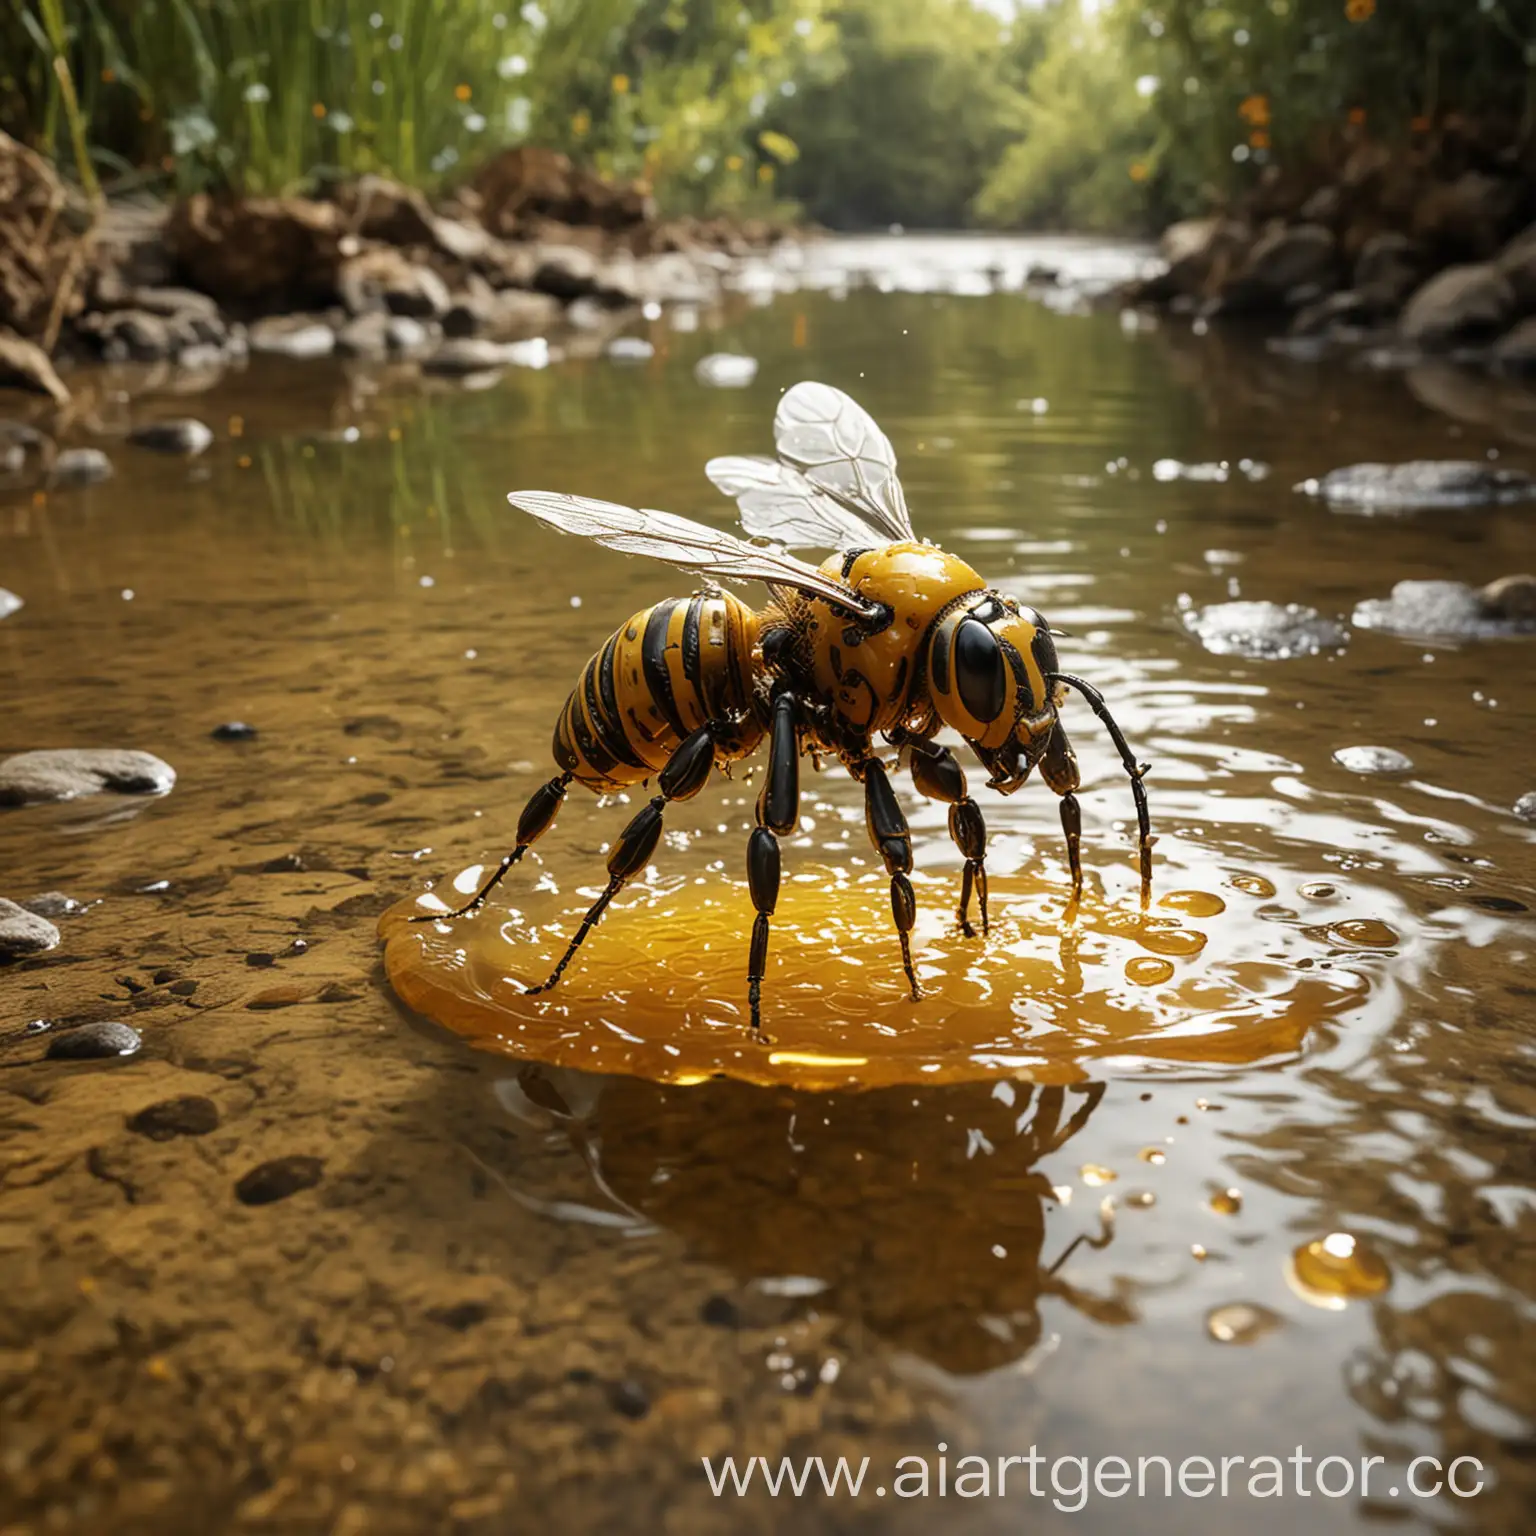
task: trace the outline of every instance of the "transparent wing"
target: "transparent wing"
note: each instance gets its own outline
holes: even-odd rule
[[[849,586],[789,554],[752,545],[735,535],[671,514],[562,493],[521,490],[509,495],[509,502],[560,531],[578,535],[620,553],[642,555],[725,579],[759,580],[778,587],[793,587],[869,617],[878,612]]]
[[[717,488],[738,501],[743,529],[750,535],[769,538],[788,546],[845,550],[867,545],[873,531],[868,521],[816,487],[795,467],[766,457],[730,456],[714,458],[705,465],[705,474]]]
[[[808,381],[793,386],[781,399],[774,419],[775,442],[779,457],[802,472],[806,480],[864,519],[871,529],[894,541],[915,539],[891,443],[872,418],[844,392],[820,383]]]

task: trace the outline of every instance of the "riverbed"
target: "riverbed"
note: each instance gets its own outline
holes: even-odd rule
[[[102,438],[118,469],[105,485],[0,498],[0,583],[25,601],[0,627],[0,754],[46,747],[136,747],[176,768],[173,792],[0,810],[0,896],[69,895],[58,948],[0,971],[0,1523],[6,1532],[924,1531],[1255,1532],[1528,1528],[1534,1503],[1536,1083],[1531,1051],[1536,830],[1511,810],[1536,784],[1536,641],[1409,638],[1351,625],[1354,606],[1413,578],[1482,583],[1532,567],[1530,506],[1359,517],[1298,494],[1297,484],[1356,461],[1459,457],[1536,471],[1525,397],[1443,370],[1401,372],[1275,355],[1257,339],[1130,319],[1081,297],[1142,259],[1129,248],[908,238],[822,243],[792,275],[765,260],[716,310],[633,318],[629,361],[593,346],[463,388],[398,367],[263,359],[182,395],[177,380],[85,383],[103,418],[198,416],[215,442],[189,461]],[[765,452],[780,391],[806,377],[852,393],[892,436],[917,528],[1048,614],[1066,667],[1102,690],[1149,771],[1159,890],[1202,894],[1203,952],[1179,959],[1188,986],[1246,986],[1244,966],[1335,986],[1329,1005],[1238,1050],[1202,1049],[1199,1010],[1164,1009],[1162,1039],[1072,1056],[1070,1068],[855,1091],[524,1067],[403,1008],[385,982],[374,929],[387,908],[502,855],[524,800],[550,773],[549,734],[580,668],[618,623],[690,579],[562,539],[506,505],[519,486],[569,490],[730,524],[701,467],[714,454]],[[1227,1493],[1122,1499],[1016,1466],[1000,1496],[998,1459],[1311,1456],[1304,1495],[1258,1496],[1238,1470]],[[1135,913],[1134,820],[1119,758],[1075,703],[1090,909]],[[510,900],[569,906],[599,889],[602,851],[632,812],[575,797]],[[1213,653],[1190,628],[1191,612],[1236,599],[1303,604],[1340,627],[1332,643],[1282,658]],[[1036,783],[1008,801],[981,792],[997,877],[1066,890],[1055,797]],[[869,1457],[862,1495],[713,1495],[701,1457]],[[682,806],[662,852],[666,879],[737,878],[752,791]],[[858,786],[813,774],[787,869],[867,860]],[[903,778],[928,905],[952,901],[960,866],[939,808],[912,801]],[[47,1060],[49,1038],[90,1019],[132,1023],[144,1048],[123,1061]],[[1484,1491],[1418,1498],[1406,1481],[1414,1457],[1477,1458]],[[746,388],[711,388],[695,365],[719,351],[758,359]],[[1334,754],[1367,745],[1403,755],[1394,773],[1359,773]],[[622,955],[636,911],[616,913],[589,941]],[[932,1464],[927,1499],[894,1482],[903,1455]],[[990,1466],[988,1496],[953,1485],[965,1455]],[[1309,1246],[1355,1261],[1308,1285]],[[776,922],[795,931],[793,881]]]

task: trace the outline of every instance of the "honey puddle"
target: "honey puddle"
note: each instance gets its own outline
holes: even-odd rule
[[[903,984],[884,877],[827,869],[798,873],[781,897],[764,991],[764,1040],[753,1040],[747,1024],[745,971],[752,910],[744,885],[719,874],[638,887],[613,904],[555,993],[531,997],[525,989],[545,979],[595,892],[577,891],[561,910],[527,911],[494,906],[457,923],[412,923],[411,916],[446,907],[436,895],[396,904],[379,921],[388,978],[406,1004],[492,1052],[564,1066],[683,1084],[717,1076],[815,1089],[1021,1077],[1044,1083],[1073,1083],[1121,1058],[1131,1063],[1242,1064],[1297,1051],[1310,1029],[1363,1001],[1371,984],[1359,968],[1359,938],[1345,951],[1325,930],[1273,919],[1257,923],[1236,905],[1260,900],[1233,884],[1231,900],[1200,890],[1168,891],[1147,913],[1105,905],[1091,893],[1075,915],[1067,915],[1055,876],[993,877],[991,934],[967,941],[954,926],[954,880],[917,878],[919,918],[912,945],[924,996],[914,1003]],[[479,869],[461,875],[455,889],[474,889]],[[1396,938],[1385,924],[1375,923],[1383,946]]]

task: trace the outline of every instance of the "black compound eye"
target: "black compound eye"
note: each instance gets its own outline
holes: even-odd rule
[[[989,723],[997,719],[1004,709],[1006,690],[1005,662],[997,639],[985,625],[967,617],[956,630],[954,645],[954,671],[961,702],[972,718],[982,723]]]
[[[1036,633],[1031,645],[1031,651],[1037,665],[1043,674],[1049,676],[1060,669],[1054,640],[1043,617],[1035,613],[1032,621],[1036,626]]]

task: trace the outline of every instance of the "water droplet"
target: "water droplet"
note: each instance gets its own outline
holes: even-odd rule
[[[1229,883],[1235,888],[1252,895],[1267,899],[1276,895],[1276,888],[1272,882],[1262,876],[1247,874],[1240,874],[1232,877]]]
[[[1133,958],[1125,964],[1124,973],[1128,981],[1140,986],[1156,986],[1168,981],[1174,975],[1174,966],[1170,960],[1148,955]]]
[[[1166,1154],[1161,1148],[1148,1146],[1142,1149],[1138,1155],[1141,1161],[1156,1166],[1160,1166],[1166,1162]]]
[[[1331,924],[1327,931],[1334,940],[1357,947],[1368,948],[1393,948],[1400,942],[1400,935],[1386,923],[1370,919],[1350,919]]]
[[[1158,905],[1196,917],[1212,917],[1225,912],[1225,902],[1216,894],[1192,890],[1180,890],[1167,893],[1161,897]]]
[[[1281,1326],[1282,1320],[1278,1314],[1267,1308],[1256,1304],[1237,1302],[1215,1308],[1206,1317],[1207,1334],[1216,1342],[1232,1344],[1251,1344]]]
[[[1181,958],[1188,958],[1200,953],[1206,945],[1206,935],[1195,930],[1178,928],[1160,929],[1150,928],[1139,935],[1139,941],[1143,947],[1157,954]]]
[[[1229,1187],[1212,1195],[1208,1203],[1211,1210],[1219,1215],[1236,1215],[1241,1211],[1243,1203],[1241,1191],[1235,1187]]]
[[[1124,1204],[1128,1207],[1138,1209],[1148,1209],[1156,1204],[1156,1195],[1150,1190],[1137,1190],[1128,1193],[1124,1198]]]
[[[1307,883],[1299,888],[1299,892],[1302,896],[1312,900],[1325,901],[1334,898],[1337,894],[1337,888],[1329,883],[1320,881]]]
[[[1083,1165],[1080,1172],[1083,1183],[1091,1187],[1097,1187],[1113,1182],[1118,1176],[1115,1170],[1102,1165],[1089,1163]]]
[[[1195,1260],[1203,1262],[1208,1256],[1208,1251],[1203,1244],[1196,1243],[1191,1245],[1191,1255]]]
[[[1391,1284],[1391,1273],[1386,1261],[1370,1247],[1349,1232],[1335,1232],[1294,1249],[1286,1276],[1296,1292],[1314,1305],[1336,1309],[1349,1299],[1379,1294]]]

